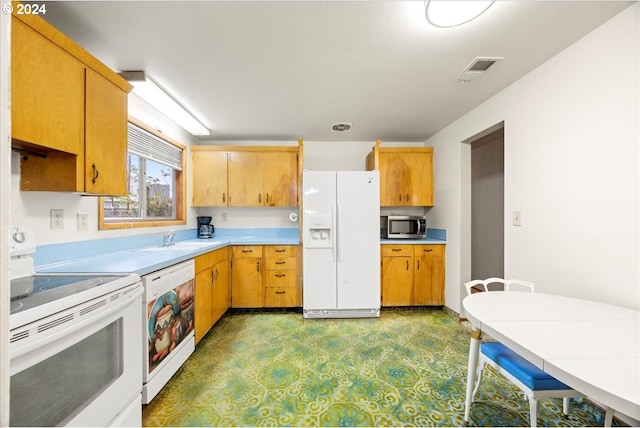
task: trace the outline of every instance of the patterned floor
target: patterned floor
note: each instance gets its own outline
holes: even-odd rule
[[[461,426],[464,409],[467,357],[469,336],[460,324],[440,310],[383,311],[379,319],[303,320],[301,313],[270,313],[226,314],[199,345],[196,351],[153,401],[143,409],[143,426]],[[472,422],[478,426],[529,426],[528,403],[511,383],[488,369],[472,410]],[[603,413],[584,400],[574,399],[571,413],[567,419],[561,417],[561,399],[548,399],[540,402],[538,423],[542,426],[602,426]]]

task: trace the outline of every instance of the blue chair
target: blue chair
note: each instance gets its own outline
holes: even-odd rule
[[[472,395],[473,402],[481,384],[483,372],[487,364],[520,388],[527,397],[530,404],[530,422],[532,427],[537,427],[537,403],[539,399],[548,398],[563,398],[563,414],[568,415],[570,404],[570,397],[577,397],[582,395],[537,367],[501,343],[497,342],[484,342],[480,344],[479,363],[479,370],[476,383]],[[514,291],[519,288],[525,291],[534,292],[534,284],[526,281],[516,280],[506,280],[499,278],[489,278],[485,280],[476,280],[465,283],[467,294],[489,291],[496,289],[495,283],[500,291]]]

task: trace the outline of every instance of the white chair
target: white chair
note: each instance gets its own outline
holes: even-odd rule
[[[570,397],[576,397],[582,395],[556,379],[534,365],[499,342],[484,342],[480,344],[479,363],[479,370],[476,383],[472,393],[472,403],[475,398],[480,386],[484,369],[487,364],[491,366],[498,372],[520,388],[527,397],[530,404],[530,422],[532,427],[537,427],[537,400],[545,398],[563,398],[563,414],[568,415],[570,403]],[[497,283],[499,291],[515,291],[520,288],[525,291],[534,292],[534,283],[518,280],[506,280],[494,277],[483,280],[475,280],[465,283],[467,295],[477,292],[493,291]]]

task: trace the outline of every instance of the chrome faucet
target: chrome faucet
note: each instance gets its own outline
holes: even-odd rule
[[[167,246],[174,245],[175,243],[175,231],[169,231],[165,233],[162,246]]]

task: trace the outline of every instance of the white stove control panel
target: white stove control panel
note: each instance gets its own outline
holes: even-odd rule
[[[32,275],[34,270],[33,263],[33,255],[35,251],[36,245],[33,229],[29,227],[11,225],[9,230],[9,234],[8,238],[9,242],[10,264],[10,279],[20,278],[26,276]]]

